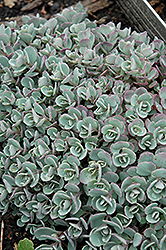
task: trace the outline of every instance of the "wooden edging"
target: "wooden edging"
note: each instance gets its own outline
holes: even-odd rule
[[[160,39],[162,39],[166,44],[166,24],[146,0],[118,0],[117,2],[129,20],[134,24],[134,28],[138,31],[140,32],[147,31],[147,32],[151,39],[154,39],[155,36]]]

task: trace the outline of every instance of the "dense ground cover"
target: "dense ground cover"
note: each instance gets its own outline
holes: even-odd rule
[[[120,33],[120,27],[117,28],[120,36],[114,37],[115,40],[111,40],[112,43],[114,41],[112,48],[108,41],[107,41],[108,48],[107,46],[99,48],[98,50],[101,54],[104,53],[104,63],[106,63],[104,67],[107,67],[104,70],[101,67],[98,73],[105,72],[100,79],[97,74],[94,78],[94,80],[91,78],[88,83],[82,82],[82,85],[79,87],[76,94],[80,97],[80,100],[77,99],[75,100],[76,96],[73,97],[76,103],[83,105],[85,103],[87,104],[84,106],[91,105],[88,109],[91,109],[94,112],[95,116],[94,118],[93,115],[90,114],[87,115],[91,117],[91,119],[86,120],[86,124],[81,123],[82,117],[79,123],[76,125],[76,128],[73,127],[73,131],[77,131],[79,133],[79,129],[82,129],[83,126],[85,131],[80,132],[79,136],[77,136],[74,142],[73,140],[68,141],[67,145],[73,147],[76,142],[77,146],[79,143],[76,139],[81,138],[83,140],[83,145],[85,149],[82,153],[76,155],[75,149],[72,150],[71,154],[73,155],[84,163],[86,163],[85,166],[87,166],[87,157],[86,154],[88,154],[88,157],[92,149],[91,147],[92,145],[88,145],[92,143],[93,145],[97,145],[107,152],[112,142],[118,143],[119,138],[124,140],[124,142],[126,141],[126,130],[129,134],[127,135],[133,139],[134,136],[145,136],[145,129],[147,133],[148,128],[148,137],[144,138],[142,142],[140,141],[138,145],[135,145],[134,141],[130,142],[129,144],[124,143],[124,148],[126,148],[125,153],[126,154],[126,149],[130,156],[129,158],[131,158],[128,163],[128,160],[126,160],[127,164],[132,165],[136,161],[136,155],[139,158],[140,153],[143,152],[147,146],[147,138],[149,142],[149,138],[152,144],[150,149],[154,153],[154,148],[156,152],[156,147],[158,146],[165,145],[163,131],[156,131],[156,133],[151,137],[152,131],[153,130],[152,125],[146,124],[146,128],[144,128],[143,124],[140,123],[142,134],[141,135],[135,134],[132,130],[131,126],[128,127],[128,130],[125,128],[127,124],[122,118],[124,115],[121,116],[121,114],[125,114],[125,110],[123,106],[123,110],[117,110],[117,106],[119,106],[122,100],[122,94],[123,94],[130,89],[129,84],[131,84],[131,91],[133,87],[138,87],[139,84],[145,86],[145,88],[141,88],[136,92],[137,97],[134,96],[133,100],[130,100],[129,96],[132,97],[133,93],[132,91],[127,92],[125,99],[123,99],[124,103],[126,103],[127,110],[132,110],[133,113],[129,115],[130,112],[128,113],[129,117],[132,115],[136,115],[137,122],[139,124],[138,120],[143,118],[143,120],[148,117],[152,117],[156,113],[164,113],[164,109],[165,109],[164,102],[164,88],[165,88],[164,81],[164,70],[165,70],[164,52],[163,46],[161,42],[154,42],[153,45],[150,45],[155,47],[148,47],[149,42],[145,34],[141,36],[140,42],[135,43],[137,44],[136,47],[139,47],[139,43],[145,43],[145,47],[142,46],[141,51],[138,50],[136,54],[141,53],[141,57],[143,54],[145,60],[146,59],[149,62],[147,64],[142,62],[141,58],[141,65],[136,56],[132,58],[134,62],[142,68],[140,69],[139,76],[136,77],[136,79],[134,74],[138,75],[138,72],[133,73],[130,71],[137,70],[133,68],[131,70],[130,61],[127,60],[127,63],[123,62],[123,66],[119,68],[119,65],[115,63],[119,63],[114,61],[113,57],[106,57],[107,53],[109,54],[117,41],[123,40],[124,38],[130,35],[130,31],[127,28],[126,31]],[[63,106],[61,108],[61,101],[60,98],[57,98],[55,102],[60,109],[57,111],[61,113],[61,118],[59,117],[59,120],[61,128],[64,126],[66,121],[65,110],[69,109],[70,111],[68,115],[70,115],[77,111],[75,111],[70,107]],[[133,49],[130,39],[126,44],[122,42],[119,44],[120,51],[117,51],[123,55],[122,58],[124,60],[129,59],[130,55],[129,50]],[[112,145],[111,151],[108,152],[111,153],[112,158],[110,159],[111,163],[113,161],[114,168],[119,167],[126,168],[126,163],[122,161],[126,161],[122,159],[120,165],[119,164],[115,153],[124,154],[124,152],[120,152],[118,148],[115,149],[116,153]],[[92,66],[89,65],[90,62],[86,61],[88,57],[93,55],[90,55],[90,52],[87,51],[86,56],[84,55],[84,63],[83,63],[85,68],[85,65],[89,65],[87,73],[88,73],[88,76],[92,76],[94,74],[94,69],[93,67],[95,64]],[[4,95],[1,98],[2,107],[7,105],[9,110],[8,111],[10,113],[10,106],[13,105],[15,110],[17,105],[15,104],[15,102],[8,104],[3,104],[7,102],[7,99],[10,99],[8,95],[11,95],[8,93],[7,96]],[[107,108],[107,104],[112,105],[112,109],[115,109],[114,111],[110,111],[107,110],[104,113],[106,114],[101,114],[102,107],[100,107],[101,102],[106,102],[105,104]],[[86,141],[87,139],[86,133],[87,133],[86,126],[88,128],[88,132],[90,128],[88,124],[95,124],[91,132],[92,141]],[[8,143],[11,143],[9,146],[12,151],[12,143],[14,143],[15,138],[17,138],[17,136],[14,137],[14,139],[12,134],[10,134],[10,129],[9,128],[7,138]],[[32,75],[24,75],[24,80],[22,80],[21,84],[24,88],[30,88],[26,86],[28,83],[26,83],[26,80],[30,81],[28,77],[32,77]],[[100,132],[101,137],[98,137],[104,141],[100,141],[100,143],[94,137],[100,126],[103,129]],[[4,153],[9,157],[10,157],[12,162],[15,164],[15,152],[14,155],[10,156],[10,149],[8,153],[8,145]],[[98,206],[96,205],[97,200],[94,199],[90,202],[93,209],[97,211],[105,211],[105,210],[101,210],[95,206]],[[40,86],[42,90],[42,95],[46,96],[46,99],[50,98],[46,88],[42,85]],[[65,60],[60,67],[61,74],[63,70],[67,75],[68,69],[65,63]],[[148,103],[141,107],[137,104],[144,101],[142,98],[143,93]],[[14,78],[17,78],[18,74],[21,74],[15,69],[14,61],[10,61],[10,65],[13,67],[14,70],[16,70]],[[104,98],[104,95],[108,95],[108,93],[114,94],[111,100],[108,100],[108,103]],[[28,119],[28,114],[23,122],[26,126],[32,126],[30,124],[32,122]],[[37,107],[37,104],[35,106],[33,102],[34,108],[37,113],[37,116],[40,116],[42,112],[41,110],[39,111],[40,107]],[[82,171],[81,178],[80,180],[83,185],[85,184],[86,186],[88,183],[86,183],[83,177],[85,171]],[[97,98],[97,95],[102,97],[101,99],[98,99],[96,110],[93,101],[95,100],[95,96]],[[151,158],[151,171],[153,167],[154,175],[156,174],[154,166],[154,159]],[[110,126],[114,126],[118,128],[118,131],[109,131]],[[98,156],[95,156],[92,153],[90,157],[91,157],[92,162],[98,159]],[[7,116],[7,126],[9,125],[10,128],[10,123],[9,120],[15,121],[13,119],[16,114],[13,114],[11,119],[8,120]],[[67,54],[70,67],[73,64],[70,58],[71,55]],[[116,173],[119,175],[118,169],[116,171],[112,169],[114,173],[114,182],[116,178]],[[110,38],[107,37],[108,34],[102,32],[106,31],[101,31],[102,35],[107,37],[107,39],[113,39],[112,37]],[[58,175],[60,175],[62,178],[66,178],[63,176],[65,174],[61,173],[60,169],[58,170]],[[13,84],[13,82],[10,82],[7,83],[3,77],[3,83],[8,85]],[[47,136],[49,136],[52,140],[51,129],[48,131]],[[135,35],[131,35],[137,40],[139,41],[139,36],[134,33]],[[86,88],[89,90],[89,99],[86,100],[85,96],[88,96]],[[155,50],[156,53],[154,57],[152,56],[152,48]],[[3,60],[3,68],[6,64],[4,57],[0,57]],[[117,188],[117,193],[114,198],[115,201],[117,199],[119,192]],[[152,198],[150,192],[148,194],[148,198],[151,197],[150,200],[157,201]],[[116,81],[113,79],[117,73],[119,75]],[[43,55],[49,56],[47,55],[48,52],[45,50],[45,52],[41,52]],[[42,157],[36,154],[41,154],[41,152],[38,153],[35,151],[34,153],[37,157]],[[63,87],[61,87],[59,94],[56,93],[58,95],[63,92]],[[86,111],[82,113],[87,113],[86,109],[79,110],[79,112]],[[108,120],[109,116],[114,116],[113,120]],[[111,183],[111,185],[116,189],[116,183]],[[133,174],[134,168],[128,171],[131,172],[129,175]],[[54,145],[56,147],[56,151],[63,151],[63,150],[58,150],[58,145]],[[8,235],[8,239],[11,237],[13,233],[10,229],[11,235]],[[107,214],[111,214],[112,212],[109,211],[109,209],[106,212]],[[63,55],[63,52],[59,54],[61,59]],[[15,183],[19,185],[18,177]],[[24,41],[25,38],[22,36],[23,42],[27,43],[27,41]],[[144,89],[147,88],[151,94],[150,94]],[[6,92],[10,92],[8,88],[5,89]],[[85,78],[86,74],[84,72],[80,73],[84,75]],[[127,75],[125,80],[123,79],[124,75]],[[43,75],[41,77],[47,78],[46,75]],[[11,99],[15,98],[15,93],[17,93],[14,91],[14,96]],[[152,121],[157,124],[158,120]],[[162,117],[159,118],[159,120],[165,119]],[[134,204],[131,202],[131,200],[128,201],[130,204]],[[6,125],[2,122],[2,127]],[[70,126],[66,128],[68,132]],[[44,172],[48,170],[46,166]],[[10,213],[8,219],[12,217]],[[102,62],[102,58],[100,58],[100,63]],[[134,79],[134,85],[131,84]],[[98,120],[101,120],[101,122],[98,124]],[[165,152],[159,151],[161,157],[161,153]],[[66,224],[67,227],[72,224]],[[146,72],[143,71],[145,66]],[[104,179],[107,180],[106,174]],[[142,231],[144,229],[144,226],[141,228]],[[128,79],[129,76],[131,77],[131,80]],[[96,82],[98,85],[96,90]],[[135,97],[135,105],[133,101]],[[17,147],[16,144],[13,145],[14,147]],[[141,168],[141,160],[140,160],[140,167]],[[143,173],[139,172],[140,176]],[[148,173],[143,175],[148,176]],[[78,182],[78,179],[73,181]],[[157,182],[157,185],[162,186]],[[104,71],[109,68],[107,72]],[[111,81],[107,82],[109,78]],[[102,89],[101,94],[99,90]],[[11,170],[9,172],[13,172],[14,170]],[[114,29],[113,25],[111,29]],[[101,37],[97,39],[103,39]],[[154,97],[152,97],[152,94],[154,94]],[[161,124],[161,130],[163,129]],[[2,147],[6,147],[7,144]],[[40,150],[44,150],[40,147]],[[80,74],[79,70],[77,73]],[[117,181],[118,185],[120,182]],[[33,58],[28,60],[33,60]],[[32,70],[30,74],[34,71]],[[107,73],[111,71],[112,73]],[[60,79],[58,81],[61,81],[62,79]],[[69,99],[71,94],[69,94]],[[100,114],[98,113],[100,109]],[[75,114],[77,116],[78,112]],[[128,116],[125,117],[126,120]],[[90,147],[88,152],[88,147]],[[122,177],[121,182],[124,177]],[[142,201],[144,201],[144,196]],[[9,245],[4,247],[9,247]],[[151,92],[151,91],[154,88],[154,90]],[[17,107],[20,109],[20,106]],[[115,145],[118,147],[118,144]],[[107,174],[104,172],[101,173]],[[121,200],[122,204],[124,203]],[[7,215],[4,216],[7,218]],[[36,48],[37,45],[34,46]],[[61,51],[61,49],[57,49]],[[8,54],[10,50],[8,50]],[[112,63],[116,65],[112,65]],[[20,72],[22,72],[22,68]],[[93,97],[91,101],[91,97]],[[105,122],[105,118],[107,121]],[[33,144],[31,143],[31,147]],[[1,174],[3,174],[3,170]],[[83,47],[85,46],[82,44]],[[17,57],[15,58],[16,61]],[[157,82],[155,81],[156,78]],[[24,95],[26,94],[23,92]],[[69,122],[70,125],[71,121]],[[103,142],[105,143],[102,145]],[[137,183],[138,186],[139,182]],[[91,241],[93,242],[92,238]],[[89,48],[89,51],[91,48]],[[135,126],[135,124],[132,125]],[[56,131],[53,132],[56,133]],[[90,134],[87,135],[90,136]],[[117,136],[114,135],[117,134]],[[64,180],[67,181],[67,179]],[[142,191],[145,192],[145,190]],[[98,191],[98,193],[101,193]]]

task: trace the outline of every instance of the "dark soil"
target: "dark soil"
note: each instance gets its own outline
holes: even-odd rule
[[[65,0],[39,0],[37,1],[42,3],[37,7],[30,10],[24,10],[20,10],[24,7],[26,9],[26,5],[31,2],[32,4],[33,0],[16,0],[15,5],[11,8],[5,6],[4,1],[0,2],[0,21],[2,22],[10,20],[15,20],[20,21],[20,16],[29,14],[36,15],[36,12],[37,13],[41,14],[39,15],[48,19],[65,8],[72,5],[76,4],[79,0],[69,0],[71,1]],[[131,25],[130,21],[128,21],[123,13],[120,9],[117,3],[117,0],[108,0],[108,8],[101,9],[94,13],[94,12],[89,13],[89,18],[92,20],[96,19],[101,23],[106,23],[110,21],[112,21],[117,24],[119,22],[123,23],[122,24],[122,28],[128,27],[132,26]],[[79,1],[82,2],[84,1]]]
[[[14,6],[10,7],[4,5],[6,1],[0,1],[0,22],[11,20],[16,20],[21,23],[21,20],[20,16],[30,14],[36,15],[36,13],[41,14],[39,15],[48,19],[68,6],[76,4],[77,0],[38,0],[38,6],[30,10],[24,10],[26,11],[20,10],[24,7],[29,3],[33,3],[33,0],[15,0]],[[26,237],[27,238],[32,239],[32,235],[28,232],[25,231],[25,228],[19,228],[16,223],[17,218],[12,215],[10,210],[2,217],[0,217],[0,223],[3,218],[5,226],[4,228],[3,245],[3,250],[13,250],[13,249],[17,250],[17,245],[18,241]],[[129,20],[127,20],[125,16],[118,6],[117,1],[119,0],[107,0],[108,5],[106,8],[100,9],[95,12],[89,12],[89,19],[93,20],[97,19],[99,24],[108,22],[112,21],[117,24],[117,23],[121,22],[122,28],[129,27],[133,28]],[[161,17],[166,22],[166,0],[148,0],[152,6]],[[41,244],[38,240],[37,240],[33,240],[35,248]]]
[[[20,16],[29,14],[36,15],[36,12],[37,13],[41,14],[39,15],[48,19],[65,8],[75,4],[80,0],[36,0],[38,5],[36,8],[29,9],[27,6],[28,2],[32,4],[35,0],[0,0],[0,22],[2,22],[10,20],[20,20]],[[95,19],[99,20],[103,23],[108,23],[106,22],[112,21],[116,23],[121,22],[122,24],[122,28],[125,27],[132,27],[132,24],[129,19],[128,21],[125,16],[117,4],[118,0],[107,0],[109,6],[94,13],[90,13],[89,16],[90,19]],[[148,0],[148,1],[151,5],[161,17],[165,22],[166,20],[166,1],[164,0]],[[5,1],[12,2],[14,6],[10,7],[6,3],[5,5]],[[84,3],[84,0],[79,1]],[[96,0],[89,0],[93,2]]]
[[[4,229],[3,244],[3,250],[17,250],[17,243],[21,240],[25,238],[27,238],[31,240],[33,236],[30,233],[30,232],[25,231],[25,228],[18,227],[16,223],[17,219],[17,218],[13,216],[10,210],[3,216],[4,225]],[[42,243],[37,240],[32,240],[36,248],[38,246]],[[1,216],[0,218],[0,222],[2,220]]]

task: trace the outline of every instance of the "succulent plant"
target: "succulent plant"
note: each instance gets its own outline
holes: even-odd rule
[[[136,154],[133,152],[133,148],[134,148],[132,144],[128,142],[124,141],[121,141],[117,142],[112,145],[111,146],[111,151],[113,155],[112,154],[112,159],[115,166],[119,167],[119,166],[123,168],[128,167],[126,166],[130,165],[135,162],[136,158]]]
[[[27,250],[29,249],[30,250],[34,250],[33,243],[32,241],[26,238],[24,238],[24,239],[19,241],[18,246],[17,245],[18,250],[24,250],[22,249]]]
[[[36,250],[48,249],[53,250],[74,250],[79,248],[83,250],[134,250],[141,249],[162,250],[166,249],[166,118],[166,46],[163,41],[156,38],[151,42],[146,32],[138,33],[129,28],[121,29],[121,23],[116,25],[112,22],[98,26],[87,18],[87,12],[80,3],[75,6],[64,10],[48,21],[37,14],[35,17],[23,16],[23,24],[20,28],[15,21],[0,25],[0,161],[0,211],[3,216],[10,208],[18,216],[17,225],[30,231],[33,236],[42,241],[49,240],[36,248]]]
[[[102,128],[103,137],[106,142],[110,142],[119,140],[120,136],[124,134],[125,130],[125,122],[121,116],[114,116],[114,118],[108,118],[105,122],[103,127]]]

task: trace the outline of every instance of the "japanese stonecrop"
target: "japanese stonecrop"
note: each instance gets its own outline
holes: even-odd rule
[[[166,250],[166,47],[163,41],[156,38],[151,42],[146,32],[138,33],[129,28],[121,29],[120,23],[116,25],[111,22],[100,26],[86,18],[86,12],[80,3],[75,7],[65,9],[54,18],[47,20],[38,16],[34,17],[24,16],[23,20],[24,24],[19,28],[15,21],[0,25],[0,179],[0,211],[3,216],[9,209],[17,218],[17,225],[28,230],[38,239],[44,241],[35,250],[138,250]]]

